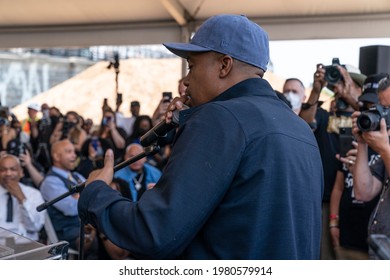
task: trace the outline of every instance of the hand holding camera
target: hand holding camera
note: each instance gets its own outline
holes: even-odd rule
[[[167,112],[170,102],[171,104],[172,98],[172,92],[163,92],[162,94],[162,98],[160,101],[160,102],[153,115],[153,123],[156,124],[164,118],[166,112]]]
[[[359,106],[357,102],[357,97],[353,91],[354,83],[349,73],[348,73],[346,65],[341,65],[338,58],[333,58],[332,65],[324,66],[325,72],[324,79],[326,82],[326,86],[336,94],[338,98],[336,100],[336,105],[339,110],[346,110],[350,105],[354,110],[359,110]]]
[[[322,88],[326,85],[325,74],[325,69],[324,65],[321,64],[317,64],[317,68],[315,74],[314,72],[313,90],[313,91],[319,95],[321,92]]]
[[[89,155],[91,159],[96,159],[101,158],[105,155],[104,154],[100,141],[98,137],[95,136],[91,138],[91,140],[89,150]]]
[[[371,110],[361,112],[357,111],[352,114],[353,133],[355,136],[358,143],[366,144],[370,146],[373,150],[379,154],[381,154],[389,149],[389,138],[388,131],[389,127],[386,123],[390,123],[387,119],[388,117],[387,108],[382,108],[387,112],[380,111],[382,106],[380,105],[374,105]],[[362,127],[363,131],[359,128]],[[378,109],[379,107],[379,111],[375,111]]]
[[[23,167],[32,165],[32,161],[31,156],[28,150],[26,149],[24,152],[24,153],[19,154],[19,157],[21,164]]]
[[[112,122],[112,118],[111,116],[107,116],[103,118],[102,124],[105,126],[110,126],[110,125]]]
[[[345,67],[345,65],[341,65],[338,58],[333,58],[332,60],[332,64],[328,66],[324,66],[325,71],[325,75],[324,78],[328,84],[328,85],[333,86],[340,82],[344,80],[344,78],[341,71],[343,67],[344,69]]]
[[[357,119],[357,127],[363,132],[372,131],[376,131],[380,130],[380,123],[382,118],[385,119],[386,125],[387,130],[390,129],[390,109],[387,107],[381,106],[383,105],[376,104],[369,108],[368,110],[361,112]]]

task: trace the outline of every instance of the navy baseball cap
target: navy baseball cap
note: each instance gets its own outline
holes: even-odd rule
[[[164,43],[163,45],[170,51],[180,57],[187,59],[190,52],[204,52],[213,51],[228,55],[238,60],[262,69],[266,72],[269,59],[269,40],[268,35],[260,26],[253,22],[243,15],[234,15],[224,14],[211,17],[204,22],[199,28],[189,43]]]
[[[364,82],[362,95],[357,99],[362,102],[367,102],[377,104],[379,103],[379,100],[377,91],[379,82],[384,78],[388,76],[388,74],[386,73],[381,73],[377,74],[374,74],[367,77]]]

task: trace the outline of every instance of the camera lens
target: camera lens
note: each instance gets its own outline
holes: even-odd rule
[[[363,113],[358,117],[357,121],[357,125],[360,130],[364,132],[378,130],[380,126],[380,121],[381,117],[377,114],[372,113],[368,112],[369,113]]]
[[[336,84],[341,78],[342,77],[340,72],[337,67],[333,66],[328,66],[330,67],[326,68],[325,76],[325,80],[330,84]]]

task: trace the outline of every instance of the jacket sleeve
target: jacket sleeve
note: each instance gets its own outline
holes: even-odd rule
[[[130,251],[138,258],[150,258],[157,259],[177,257],[188,245],[205,223],[224,196],[232,181],[245,147],[245,137],[238,122],[227,110],[217,105],[208,107],[195,113],[180,128],[169,160],[159,181],[154,188],[144,193],[139,202],[134,203],[117,195],[101,181],[92,182],[82,193],[79,202],[80,218],[96,226],[114,243]]]

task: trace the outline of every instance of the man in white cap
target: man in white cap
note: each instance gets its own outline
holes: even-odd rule
[[[28,109],[27,114],[28,112],[28,118],[22,121],[21,130],[26,134],[29,136],[30,136],[33,130],[36,129],[36,133],[38,133],[37,127],[37,123],[39,119],[38,114],[41,110],[41,106],[37,103],[33,102],[34,103],[30,103],[27,108]]]
[[[170,106],[170,110],[181,109],[189,97],[192,108],[180,112],[180,123],[170,158],[159,181],[135,203],[122,197],[108,186],[113,177],[113,155],[111,149],[106,153],[104,169],[92,172],[78,202],[80,219],[96,227],[116,244],[130,251],[135,258],[160,259],[313,259],[319,258],[322,169],[319,151],[314,137],[308,126],[282,101],[278,98],[268,82],[262,79],[269,60],[268,35],[262,28],[243,15],[217,15],[205,21],[197,31],[190,43],[170,43],[164,44],[170,51],[188,60],[189,72],[185,78],[186,95],[175,99]],[[171,112],[166,114],[166,122],[171,121]]]

